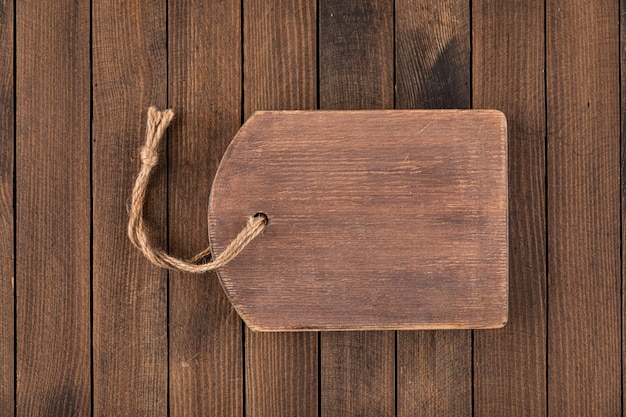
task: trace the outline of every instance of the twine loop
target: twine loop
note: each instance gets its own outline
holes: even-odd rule
[[[140,157],[142,165],[134,185],[132,193],[128,227],[128,236],[133,245],[139,249],[151,262],[160,267],[194,273],[202,273],[209,272],[224,266],[237,257],[250,242],[264,230],[268,220],[264,214],[255,214],[249,217],[246,225],[221,254],[209,262],[199,264],[197,263],[212,255],[210,245],[188,261],[183,260],[173,257],[161,249],[153,247],[149,239],[144,219],[143,212],[147,189],[153,170],[158,164],[159,156],[157,148],[175,114],[171,109],[160,111],[153,106],[148,111],[145,143],[140,152]]]

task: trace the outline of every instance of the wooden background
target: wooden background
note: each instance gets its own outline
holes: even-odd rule
[[[624,414],[623,399],[622,195],[626,195],[620,180],[624,113],[620,85],[626,81],[625,51],[626,1],[350,0],[159,0],[14,0],[0,0],[0,415],[5,416],[180,416],[184,415],[247,416],[619,416]],[[175,106],[178,116],[168,138],[167,159],[159,168],[149,204],[152,224],[160,227],[161,243],[178,255],[190,255],[206,245],[206,209],[211,181],[221,156],[239,125],[257,109],[495,108],[508,115],[510,184],[510,322],[504,330],[466,331],[292,333],[260,334],[247,330],[228,303],[214,275],[196,276],[163,272],[146,263],[125,237],[126,209],[148,105]]]

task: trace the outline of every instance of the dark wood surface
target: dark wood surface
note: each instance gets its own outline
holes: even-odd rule
[[[253,240],[239,256],[217,271],[226,293],[245,323],[255,331],[501,328],[507,321],[508,258],[507,209],[506,120],[501,112],[492,110],[444,110],[315,111],[257,111],[238,132],[224,155],[212,187],[209,209],[209,237],[215,256],[224,251],[250,215],[265,213],[269,222],[262,235]]]
[[[168,171],[168,244],[177,256],[186,258],[206,247],[206,205],[212,181],[221,157],[230,139],[240,126],[241,116],[241,6],[238,2],[199,1],[195,2],[178,2],[168,7],[167,25],[168,31],[168,102],[176,108],[177,121],[170,131]],[[169,276],[169,409],[171,414],[182,416],[217,416],[242,415],[244,410],[243,325],[223,293],[215,274],[197,275],[171,272]],[[209,392],[216,392],[214,396],[205,395]]]
[[[91,411],[91,362],[90,282],[91,258],[90,235],[91,228],[90,149],[90,46],[88,42],[90,29],[89,4],[62,0],[48,5],[41,2],[19,2],[16,7],[15,50],[15,124],[15,234],[15,328],[17,365],[16,380],[17,416],[88,415]]]
[[[624,226],[626,219],[623,213],[626,206],[626,179],[623,173],[626,172],[626,106],[622,106],[621,103],[625,103],[626,97],[626,89],[621,87],[626,81],[626,71],[622,70],[620,74],[620,117],[621,121],[620,128],[620,151],[621,156],[620,167],[620,174],[621,230],[621,270],[621,326],[620,330],[621,342],[622,373],[621,377],[622,391],[622,408],[626,397],[626,390],[624,390],[624,384],[626,380],[623,370],[623,363],[626,353],[625,335],[626,327],[625,316],[626,318],[626,300],[624,300],[623,292],[625,279],[626,265],[624,261],[626,254],[626,247],[623,243],[626,238],[626,229]],[[626,42],[626,15],[624,12],[626,6],[626,2],[621,1],[619,5],[620,11],[620,68],[626,68],[626,51],[623,46]]]
[[[14,158],[15,137],[14,133],[15,105],[15,84],[13,68],[14,46],[14,5],[9,1],[2,1],[0,5],[0,58],[0,114],[0,236],[4,237],[0,241],[0,273],[2,277],[0,281],[0,410],[11,410],[15,409],[14,360],[14,340],[15,336],[14,321],[15,314],[14,297],[15,279],[14,270],[14,237],[14,208],[15,196],[13,192],[13,185],[15,169]]]
[[[92,337],[93,415],[166,415],[168,411],[168,348],[167,273],[136,256],[125,236],[126,202],[132,186],[123,178],[134,175],[137,167],[137,144],[127,138],[142,136],[144,127],[134,119],[145,120],[145,107],[152,103],[165,107],[167,96],[167,40],[165,4],[138,3],[132,7],[122,1],[102,1],[92,3],[92,175],[93,220],[92,225],[93,260],[92,281]],[[151,188],[148,210],[150,225],[158,230],[158,243],[164,246],[167,215],[166,163],[162,163]],[[80,280],[87,281],[89,274]]]
[[[620,131],[619,62],[619,36],[617,16],[619,9],[617,2],[599,1],[587,4],[582,0],[568,2],[548,1],[546,5],[546,44],[547,158],[548,316],[548,414],[617,416],[621,403],[620,345],[621,341],[620,213],[619,138]]]
[[[501,2],[478,0],[281,1],[227,0],[223,2],[110,0],[41,2],[18,0],[0,3],[0,339],[0,415],[218,415],[233,416],[306,415],[623,416],[623,274],[620,200],[626,191],[620,176],[621,92],[624,29],[619,20],[626,4],[617,0]],[[467,107],[503,109],[509,120],[510,316],[505,329],[474,331],[300,333],[263,335],[246,330],[224,297],[214,275],[196,277],[162,272],[146,263],[125,237],[126,208],[149,104],[176,106],[177,116],[150,192],[149,221],[155,241],[186,257],[206,244],[206,210],[209,187],[217,163],[240,123],[255,110]]]
[[[14,249],[14,185],[14,112],[15,108],[14,99],[14,74],[13,70],[14,58],[14,5],[9,1],[2,1],[0,5],[0,37],[0,214],[0,271],[0,327],[0,410],[14,410],[15,391],[14,380],[14,313]]]
[[[508,126],[509,200],[509,316],[513,319],[499,332],[474,331],[474,415],[483,417],[496,416],[544,416],[547,412],[546,351],[547,347],[546,264],[546,239],[545,82],[544,5],[542,1],[497,3],[489,1],[475,0],[473,4],[473,104],[475,108],[500,108],[507,116]]]

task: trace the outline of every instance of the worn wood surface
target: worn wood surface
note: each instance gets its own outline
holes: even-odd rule
[[[138,148],[143,135],[146,109],[150,104],[165,106],[167,87],[167,40],[165,4],[157,5],[139,1],[130,2],[120,1],[94,1],[92,5],[93,101],[93,163],[92,170],[93,192],[93,411],[95,416],[124,415],[141,415],[164,416],[168,413],[167,273],[153,266],[133,250],[126,236],[127,202],[133,185],[126,179],[135,176],[139,167]],[[162,163],[152,183],[147,204],[148,222],[155,234],[155,241],[164,246],[166,219],[166,163]]]
[[[15,107],[14,98],[14,53],[13,49],[14,35],[14,8],[12,2],[3,0],[0,4],[0,77],[0,237],[0,304],[0,410],[4,410],[6,417],[14,416],[15,404],[15,388],[13,382],[15,377],[14,356],[14,316],[15,312],[14,305],[15,300],[14,283],[14,193],[14,111]]]
[[[191,0],[56,2],[0,1],[0,243],[0,415],[182,415],[469,415],[468,400],[475,416],[623,415],[623,304],[620,259],[620,138],[619,102],[625,65],[619,63],[625,47],[619,33],[624,1],[516,2],[404,0],[330,1],[283,0],[267,3],[257,0],[197,1]],[[476,107],[503,109],[510,121],[510,318],[505,329],[477,331],[470,346],[468,331],[400,332],[395,332],[262,334],[242,330],[215,278],[171,275],[150,267],[125,239],[126,204],[138,163],[147,105],[175,106],[177,114],[150,192],[149,221],[154,241],[187,257],[206,243],[205,219],[208,187],[219,157],[237,125],[257,109],[330,109],[467,107],[467,93]],[[402,375],[405,364],[420,375]],[[471,52],[462,46],[469,32]],[[11,372],[13,346],[17,367]],[[10,284],[14,274],[15,306]],[[468,366],[472,383],[467,393]]]
[[[91,412],[90,317],[90,116],[89,4],[60,1],[48,5],[38,2],[20,2],[16,8],[16,111],[15,116],[16,186],[16,270],[17,414],[21,416],[87,415]]]
[[[504,4],[474,0],[473,4],[473,104],[475,108],[500,108],[507,116],[509,131],[508,149],[509,175],[509,256],[510,262],[509,285],[509,324],[499,332],[474,331],[474,416],[543,416],[547,413],[546,366],[546,212],[545,159],[544,16],[543,2],[508,2]]]
[[[317,7],[316,2],[304,0],[282,0],[269,3],[263,0],[251,0],[244,3],[244,65],[244,119],[250,117],[254,111],[276,109],[315,109],[317,104],[317,84],[317,64],[316,41]],[[252,332],[247,327],[245,332],[246,394],[246,414],[253,416],[297,416],[318,414],[319,392],[318,334],[312,332],[299,334],[273,334]]]
[[[470,25],[470,9],[468,0],[431,0],[425,1],[399,0],[395,2],[396,82],[396,108],[469,108],[471,104],[470,57],[471,53]],[[471,330],[449,331],[403,331],[397,333],[396,361],[397,373],[397,416],[413,416],[418,409],[421,416],[468,416],[472,414],[472,367]]]
[[[600,1],[589,3],[582,0],[565,3],[549,0],[546,5],[546,61],[547,135],[548,310],[548,414],[614,416],[621,415],[620,336],[620,249],[619,122],[619,61],[618,2]]]
[[[176,107],[177,120],[170,132],[168,174],[168,244],[177,256],[188,257],[204,248],[207,244],[206,225],[206,205],[212,180],[224,150],[240,126],[241,114],[241,2],[232,0],[221,2],[176,1],[168,5],[168,101]],[[241,416],[244,408],[242,324],[223,292],[215,274],[195,275],[171,272],[169,283],[169,342],[170,414],[178,416]],[[214,392],[213,397],[205,394],[209,392]]]
[[[397,111],[296,111],[257,112],[239,131],[223,158],[212,189],[209,210],[209,235],[214,254],[220,254],[230,243],[249,216],[262,211],[270,222],[262,235],[249,244],[245,251],[217,272],[228,295],[247,325],[257,330],[487,328],[503,326],[507,316],[507,203],[506,120],[498,111]]]

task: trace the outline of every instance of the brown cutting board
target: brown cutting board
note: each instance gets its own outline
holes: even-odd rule
[[[487,110],[382,111],[278,111],[256,112],[243,126],[226,151],[213,184],[209,210],[209,238],[215,255],[221,253],[254,213],[265,213],[270,220],[263,234],[253,240],[237,258],[217,272],[223,286],[239,314],[252,329],[270,331],[303,330],[494,328],[503,326],[507,319],[508,266],[506,120],[502,112]]]

